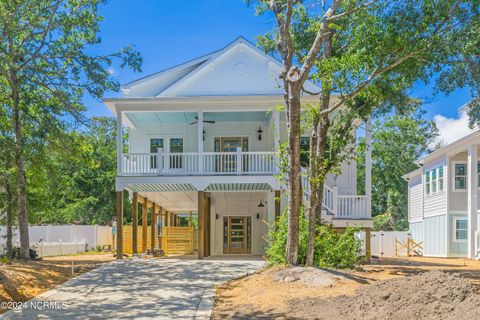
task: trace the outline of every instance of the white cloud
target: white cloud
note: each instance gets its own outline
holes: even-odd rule
[[[115,75],[117,72],[115,68],[113,67],[109,67],[108,70],[107,70],[110,75]]]
[[[460,111],[458,118],[448,118],[443,116],[439,114],[435,115],[433,119],[437,126],[439,133],[438,141],[440,141],[447,145],[467,135],[473,131],[468,126],[468,114],[464,111]]]

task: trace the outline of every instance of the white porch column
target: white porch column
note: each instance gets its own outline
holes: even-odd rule
[[[475,258],[476,254],[475,241],[475,235],[477,224],[477,206],[478,208],[477,199],[477,172],[478,150],[478,145],[474,144],[468,145],[468,160],[467,165],[468,177],[467,188],[468,194],[467,196],[468,210],[467,214],[468,218],[468,258]]]
[[[197,132],[198,162],[198,172],[201,173],[203,172],[203,121],[203,111],[199,111],[197,114],[198,119],[197,126]]]
[[[274,159],[275,171],[279,172],[278,171],[279,157],[278,152],[280,148],[280,113],[276,108],[273,112],[274,130],[274,150],[275,154]]]
[[[366,205],[367,215],[371,217],[371,208],[372,186],[372,177],[371,173],[372,167],[371,136],[371,118],[368,118],[365,125],[365,138],[366,142],[365,155],[365,185]]]
[[[117,115],[117,133],[116,131],[117,137],[116,136],[117,144],[117,175],[121,175],[122,163],[123,143],[122,138],[123,140],[122,134],[123,136],[122,127],[122,120],[123,122],[122,115],[122,111],[118,110],[116,110],[117,112],[116,117]]]

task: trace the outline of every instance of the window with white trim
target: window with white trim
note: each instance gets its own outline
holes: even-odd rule
[[[480,187],[480,161],[478,161],[477,164],[477,186]]]
[[[438,169],[438,187],[439,191],[444,191],[444,167],[442,166],[441,165]]]
[[[425,174],[425,191],[428,196],[430,193],[430,171],[427,171]]]
[[[432,189],[432,193],[436,193],[437,191],[437,169],[433,169],[432,171],[431,169],[431,173]]]
[[[454,233],[454,241],[457,242],[465,242],[467,241],[468,233],[468,220],[464,218],[463,218],[458,217],[454,218],[454,224],[455,228]]]
[[[455,163],[454,166],[454,190],[466,190],[467,188],[467,173],[466,175],[467,169],[467,164],[465,163]]]
[[[442,166],[435,168],[426,172],[425,173],[425,194],[428,195],[441,192],[444,191],[444,168],[445,167]]]

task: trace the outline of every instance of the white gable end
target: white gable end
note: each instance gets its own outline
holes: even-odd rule
[[[254,95],[283,95],[282,82],[279,78],[281,64],[276,60],[259,49],[243,38],[239,38],[223,49],[180,65],[135,81],[122,87],[123,92],[126,97],[181,97],[204,96],[231,96]],[[311,82],[307,82],[304,87],[310,92],[318,92],[320,88]]]
[[[205,64],[160,94],[159,96],[169,97],[176,96],[209,96],[242,95],[273,95],[282,94],[281,82],[279,82],[278,78],[281,68],[278,64],[272,61],[268,56],[261,54],[244,43],[238,43],[215,58]]]

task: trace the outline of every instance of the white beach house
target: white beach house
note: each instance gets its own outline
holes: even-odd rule
[[[480,131],[476,130],[468,135],[426,156],[418,161],[419,168],[403,176],[408,182],[408,217],[412,238],[417,242],[423,242],[423,252],[426,256],[479,258],[479,229],[478,207],[480,180],[480,162],[478,157],[480,141]]]
[[[122,192],[127,190],[134,202],[134,227],[137,223],[137,203],[152,207],[152,221],[161,221],[162,226],[175,226],[178,216],[198,215],[198,231],[195,235],[195,245],[199,259],[211,255],[245,254],[260,255],[264,254],[265,236],[269,227],[286,206],[285,187],[275,176],[278,172],[276,160],[280,142],[286,140],[285,114],[274,107],[283,104],[283,92],[279,77],[282,64],[241,37],[222,49],[182,64],[137,80],[123,86],[123,97],[104,99],[105,105],[116,115],[118,123],[118,174],[116,179],[118,228],[121,237],[122,217]],[[341,174],[336,176],[330,175],[325,186],[324,207],[324,218],[340,229],[352,225],[364,227],[369,234],[372,225],[370,207],[370,153],[367,151],[367,195],[358,195],[356,188],[356,163],[343,163]],[[308,82],[305,87],[310,93],[320,90],[315,84]],[[124,144],[120,135],[126,126],[128,133],[128,142]],[[301,139],[303,148],[308,148],[308,136]],[[160,236],[159,229],[152,228],[153,238]],[[306,95],[305,100],[315,101],[319,97]],[[147,219],[142,219],[145,232]],[[134,248],[134,253],[143,250]],[[304,192],[308,197],[308,187]]]

